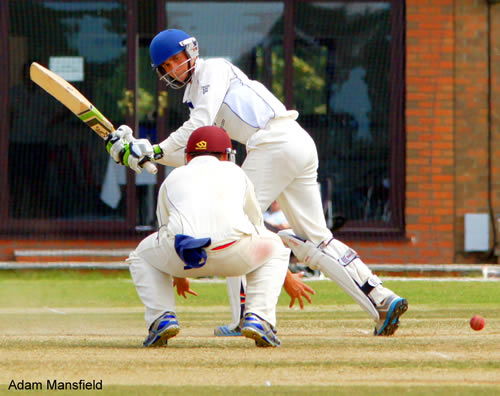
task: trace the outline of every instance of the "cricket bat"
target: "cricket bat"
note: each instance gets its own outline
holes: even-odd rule
[[[30,67],[30,79],[64,105],[100,136],[104,139],[115,130],[113,124],[105,117],[101,113],[98,109],[93,106],[91,102],[72,85],[61,77],[34,61]],[[142,165],[150,174],[157,174],[157,167],[152,163],[148,161]],[[132,137],[126,137],[128,141]]]

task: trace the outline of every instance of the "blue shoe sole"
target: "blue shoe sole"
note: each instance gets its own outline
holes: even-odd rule
[[[175,337],[180,331],[180,327],[177,325],[172,325],[156,335],[156,338],[152,341],[148,343],[145,342],[144,345],[146,347],[159,347],[166,346],[168,343],[168,339]]]
[[[242,336],[242,335],[241,331],[234,330],[230,330],[225,326],[218,326],[214,331],[214,335],[220,337],[240,336]],[[219,333],[216,332],[219,331]]]
[[[378,332],[375,329],[374,335],[379,336],[389,336],[395,333],[399,326],[399,317],[407,311],[408,307],[408,303],[406,299],[402,298],[398,298],[392,303],[387,315],[386,319],[383,325]]]
[[[257,347],[277,347],[280,345],[279,340],[276,342],[267,338],[265,335],[263,335],[257,330],[251,327],[246,327],[242,329],[242,335],[246,337],[254,340]]]

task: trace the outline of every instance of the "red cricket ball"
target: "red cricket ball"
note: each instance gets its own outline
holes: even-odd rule
[[[482,317],[478,315],[476,315],[471,318],[470,323],[471,328],[476,331],[479,331],[483,329],[485,325],[485,319]]]

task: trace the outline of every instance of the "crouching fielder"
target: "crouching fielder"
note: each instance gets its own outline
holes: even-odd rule
[[[280,343],[275,331],[276,319],[276,306],[287,270],[290,250],[283,246],[280,238],[265,228],[259,205],[256,200],[252,183],[240,168],[228,159],[232,151],[231,140],[225,131],[215,126],[200,127],[190,135],[186,149],[186,165],[173,170],[160,187],[157,210],[159,231],[145,238],[127,260],[136,290],[146,309],[145,318],[150,331],[144,343],[145,347],[166,346],[169,338],[176,336],[180,330],[176,315],[173,281],[172,277],[233,276],[246,275],[247,285],[245,310],[242,328],[243,335],[254,340],[258,347],[277,347]]]

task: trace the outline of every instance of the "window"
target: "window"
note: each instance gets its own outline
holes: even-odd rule
[[[293,84],[293,102],[301,114],[300,121],[313,136],[317,144],[320,160],[319,175],[327,220],[331,225],[334,213],[341,213],[348,221],[346,229],[361,231],[377,231],[403,232],[402,213],[404,194],[404,180],[398,171],[404,168],[404,149],[401,145],[403,104],[402,99],[402,70],[396,68],[403,63],[392,55],[402,58],[403,51],[400,45],[402,34],[402,21],[394,18],[400,11],[390,2],[329,1],[325,2],[298,2],[294,13]]]
[[[10,1],[9,5],[9,59],[11,71],[9,93],[10,128],[9,145],[9,217],[16,219],[44,219],[93,220],[97,218],[115,219],[124,217],[124,205],[114,210],[104,203],[102,197],[111,194],[120,195],[120,185],[115,193],[106,188],[107,166],[110,161],[101,139],[67,109],[29,79],[29,65],[35,61],[52,68],[64,77],[91,99],[108,118],[117,124],[125,118],[119,106],[125,87],[126,25],[126,8],[121,1],[93,2],[50,1],[40,2]]]
[[[186,2],[166,2],[166,27],[183,29],[198,39],[202,57],[224,57],[236,64],[251,77],[262,82],[281,100],[299,111],[299,121],[316,141],[320,160],[318,175],[328,224],[333,227],[335,216],[340,214],[348,220],[345,231],[361,234],[403,234],[404,178],[403,79],[403,26],[401,1],[298,1],[286,3],[282,2]]]
[[[404,90],[404,42],[405,2],[398,0],[333,0],[175,1],[157,0],[145,2],[130,0],[9,0],[0,23],[6,56],[0,62],[9,72],[8,81],[0,84],[1,140],[0,183],[8,198],[0,202],[0,216],[6,230],[64,232],[85,229],[91,232],[113,233],[125,223],[130,231],[135,225],[138,211],[141,225],[154,223],[154,180],[143,183],[126,176],[126,170],[111,162],[100,139],[66,109],[38,87],[30,86],[24,66],[35,60],[48,66],[52,60],[69,68],[75,79],[71,82],[88,97],[115,125],[136,123],[138,133],[163,139],[186,119],[188,110],[182,102],[183,91],[158,91],[156,76],[150,70],[148,49],[150,40],[160,28],[180,28],[199,39],[201,57],[224,57],[236,64],[250,77],[263,83],[288,107],[300,111],[299,122],[316,141],[320,162],[318,173],[327,223],[333,227],[336,213],[345,216],[348,222],[338,235],[342,238],[356,236],[395,237],[404,236],[405,159]],[[243,161],[246,148],[238,146],[238,163]],[[134,112],[134,89],[137,95],[138,112]],[[160,95],[164,107],[158,109]]]

